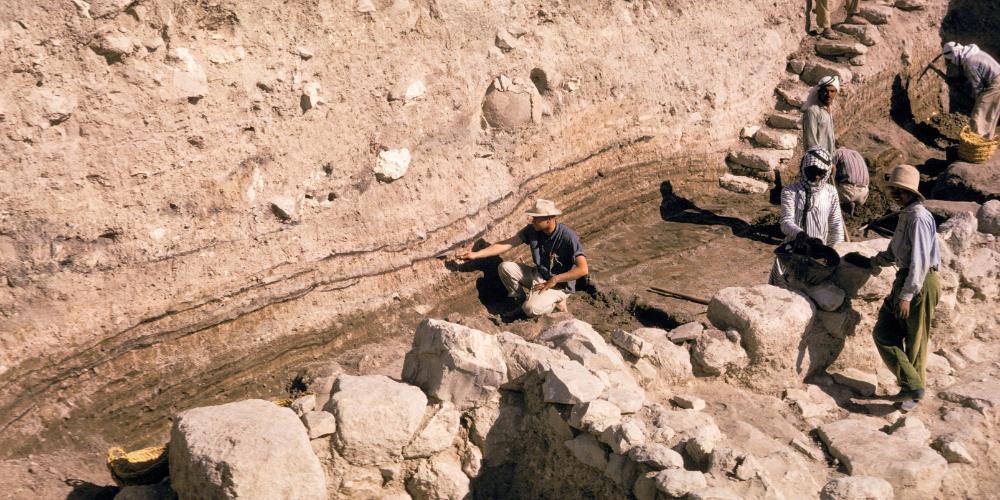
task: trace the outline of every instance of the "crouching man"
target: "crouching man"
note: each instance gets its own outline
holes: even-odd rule
[[[934,218],[922,203],[924,198],[918,191],[919,173],[914,166],[900,165],[893,170],[888,185],[890,197],[901,207],[899,221],[887,250],[869,259],[855,252],[845,255],[844,260],[861,267],[886,266],[894,263],[898,268],[891,292],[881,307],[873,332],[874,341],[882,359],[895,375],[901,388],[895,398],[902,401],[902,409],[907,411],[913,408],[925,394],[926,364],[931,325],[940,293],[940,283],[937,273],[941,262]]]
[[[557,218],[561,213],[552,201],[539,199],[527,213],[533,221],[511,238],[491,245],[478,251],[463,251],[454,256],[459,260],[474,260],[498,256],[522,244],[527,244],[530,248],[534,266],[508,261],[502,262],[499,267],[499,275],[510,296],[518,302],[524,301],[521,308],[528,317],[536,317],[556,310],[565,311],[567,297],[575,291],[576,280],[589,274],[587,261],[578,236],[572,229],[558,222]]]

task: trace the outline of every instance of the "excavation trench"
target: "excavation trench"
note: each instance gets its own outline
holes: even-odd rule
[[[18,367],[16,396],[0,403],[0,457],[14,457],[115,443],[134,448],[164,441],[171,416],[187,408],[254,397],[276,398],[286,394],[300,368],[317,360],[334,359],[350,372],[397,375],[414,327],[422,318],[455,316],[484,331],[511,331],[531,338],[554,320],[497,322],[495,316],[509,306],[495,275],[496,261],[451,269],[441,255],[513,231],[526,222],[521,213],[529,200],[539,196],[559,200],[566,214],[563,222],[579,231],[594,270],[586,287],[569,302],[573,315],[604,331],[643,325],[670,327],[687,321],[704,320],[704,305],[649,293],[648,287],[656,286],[707,298],[723,287],[765,283],[776,238],[775,209],[764,196],[735,195],[718,189],[718,178],[725,170],[726,148],[690,140],[690,153],[678,154],[660,137],[636,130],[613,141],[575,147],[568,161],[523,177],[513,194],[497,199],[479,213],[457,223],[477,226],[460,237],[436,241],[433,234],[414,241],[421,254],[397,257],[406,247],[378,249],[377,256],[333,254],[325,261],[333,270],[339,259],[384,260],[392,264],[327,281],[309,272],[266,273],[251,286],[269,290],[262,298],[246,299],[237,294],[201,304],[190,313],[180,307],[136,324],[128,342],[110,340],[62,361],[62,368],[39,362]],[[891,143],[913,164],[945,159],[945,151],[921,145],[906,121],[892,118],[894,87],[912,78],[911,72],[932,62],[942,37],[976,41],[996,54],[998,41],[981,1],[955,1],[938,38],[913,40],[907,67],[899,64],[896,47],[880,47],[885,54],[868,63],[881,69],[854,85],[838,107],[838,134],[869,157],[878,157]],[[226,338],[286,321],[317,295],[337,297],[367,293],[385,300],[369,312],[333,315],[309,329],[262,342],[262,349],[227,353]],[[209,359],[144,366],[143,359],[166,359],[184,349],[179,342],[188,337]],[[51,403],[42,400],[48,393],[70,391],[81,384],[89,389],[86,397]],[[435,277],[415,294],[397,294],[396,286],[418,282],[422,274]],[[886,206],[873,202],[874,208],[850,221],[854,230]],[[786,180],[794,177],[794,167],[784,171]],[[873,129],[885,133],[873,140]],[[238,309],[228,306],[246,300]]]

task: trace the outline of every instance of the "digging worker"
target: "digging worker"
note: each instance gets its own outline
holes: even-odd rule
[[[991,140],[995,138],[995,131],[1000,115],[1000,64],[992,57],[978,48],[975,44],[964,46],[955,42],[949,42],[943,45],[943,54],[946,61],[961,67],[972,88],[973,95],[975,102],[970,121],[970,129],[979,135]]]
[[[836,151],[836,143],[834,125],[831,112],[833,103],[840,89],[839,77],[833,76],[828,76],[822,78],[816,86],[811,89],[807,98],[802,107],[803,114],[802,121],[802,137],[803,149],[807,151],[818,146],[828,152]]]
[[[870,179],[868,169],[864,159],[857,151],[845,148],[839,148],[833,157],[835,171],[834,178],[841,205],[848,207],[849,213],[853,216],[856,208],[862,206],[866,203],[869,193],[869,185]]]
[[[841,35],[836,32],[832,29],[832,14],[829,6],[830,0],[813,0],[815,3],[813,10],[815,14],[818,34],[822,37],[835,40],[841,38]],[[859,8],[860,0],[846,0],[845,5],[849,18],[858,14]],[[805,14],[809,16],[809,11]]]
[[[555,310],[565,311],[567,297],[575,291],[576,280],[589,274],[588,264],[579,237],[573,230],[557,221],[557,217],[562,214],[551,200],[538,199],[527,213],[533,221],[511,238],[491,245],[478,251],[465,251],[454,256],[460,260],[472,260],[498,256],[522,244],[527,244],[530,248],[534,266],[508,261],[502,262],[499,267],[499,275],[510,297],[519,302],[523,300],[521,308],[527,316],[534,317],[549,313]]]
[[[927,352],[931,326],[940,292],[938,272],[941,262],[934,218],[922,203],[924,198],[918,191],[919,173],[915,167],[901,164],[894,169],[887,185],[890,197],[901,207],[899,221],[887,250],[869,258],[855,252],[845,255],[844,260],[860,267],[868,268],[885,266],[894,263],[898,269],[891,292],[882,305],[873,332],[874,341],[882,359],[896,376],[901,390],[894,398],[901,401],[903,410],[911,410],[925,394]]]
[[[804,244],[808,238],[816,238],[829,247],[844,240],[844,223],[836,190],[829,182],[833,161],[829,153],[820,147],[813,147],[804,154],[800,164],[801,179],[797,182],[787,186],[781,191],[780,227],[785,236],[785,242],[794,241],[798,244]],[[771,271],[769,283],[776,286],[783,286],[788,284],[777,259]]]

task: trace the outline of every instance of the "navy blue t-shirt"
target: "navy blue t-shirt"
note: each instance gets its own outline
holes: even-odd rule
[[[576,256],[585,255],[578,236],[573,230],[559,223],[553,233],[549,235],[535,229],[533,225],[529,224],[518,233],[522,241],[529,245],[536,268],[543,279],[547,280],[554,276],[568,271],[574,267]],[[557,284],[556,288],[564,288],[570,293],[575,292],[576,280]]]

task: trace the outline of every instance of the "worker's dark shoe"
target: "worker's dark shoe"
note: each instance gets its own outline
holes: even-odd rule
[[[911,411],[916,408],[919,403],[919,399],[908,399],[908,400],[901,402],[899,407],[901,411],[906,412]]]
[[[919,400],[923,398],[925,394],[925,389],[921,388],[922,389],[910,390],[901,390],[894,395],[890,396],[890,399],[898,401],[911,400]]]

